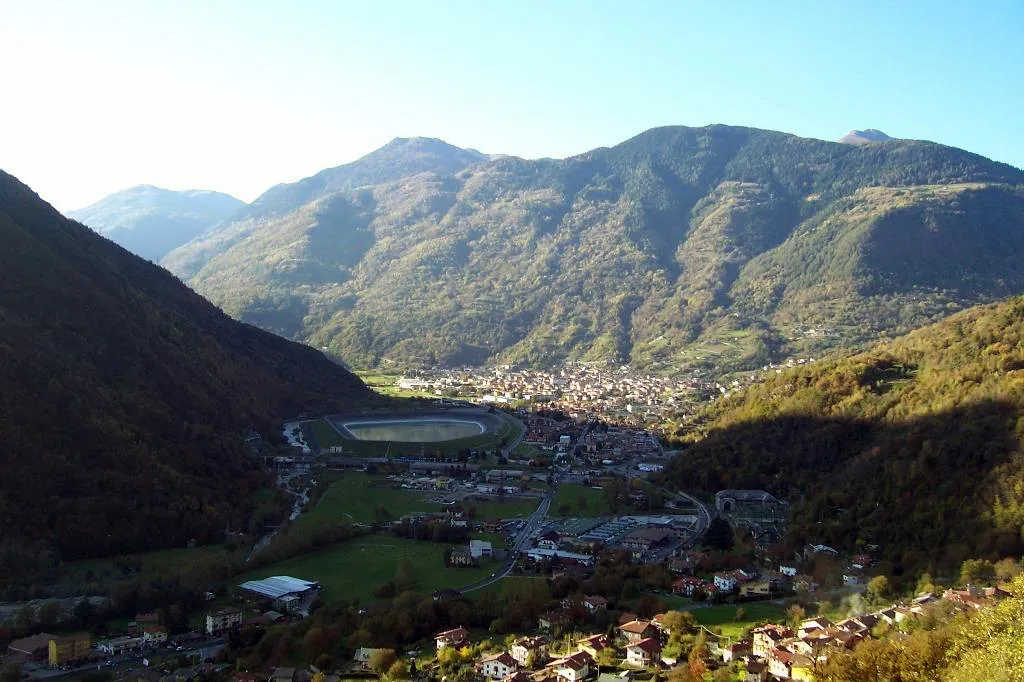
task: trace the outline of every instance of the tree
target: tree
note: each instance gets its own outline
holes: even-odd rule
[[[409,679],[410,675],[410,670],[409,666],[405,661],[397,660],[387,669],[387,677],[391,680],[402,680]]]
[[[708,652],[705,632],[701,631],[698,635],[693,647],[688,657],[688,667],[691,678],[695,680],[700,680],[708,669],[705,660]]]
[[[625,487],[621,479],[617,477],[614,477],[603,486],[603,495],[608,509],[612,514],[617,513],[621,505],[621,498],[625,490]]]
[[[714,517],[705,532],[703,540],[704,544],[712,548],[727,551],[732,548],[734,541],[733,531],[728,521],[720,517]]]
[[[39,608],[38,617],[40,622],[44,627],[49,628],[57,624],[61,616],[61,609],[59,603],[51,600],[46,602]]]
[[[868,583],[866,587],[867,594],[873,601],[878,602],[883,600],[891,594],[891,587],[889,579],[884,575],[879,575],[872,578]]]
[[[995,576],[995,568],[991,561],[980,559],[968,559],[963,562],[961,566],[960,583],[965,585],[972,583],[982,583],[991,582]]]
[[[389,523],[392,518],[391,513],[382,505],[378,505],[374,511],[373,523],[377,525],[385,525]]]
[[[738,607],[736,611],[735,618],[736,621],[741,622],[746,620],[747,614],[746,610],[742,607]]]
[[[396,655],[393,649],[375,649],[372,653],[369,659],[368,664],[371,669],[379,675],[385,674],[396,661]]]
[[[308,659],[314,660],[326,650],[327,638],[323,630],[319,627],[311,627],[306,633],[303,639],[304,646]]]
[[[396,568],[395,583],[396,591],[399,592],[409,591],[415,589],[417,581],[415,575],[415,570],[411,561],[408,558],[404,557],[399,560]]]
[[[793,626],[799,625],[806,617],[806,611],[800,604],[792,604],[787,611],[787,623]]]
[[[9,661],[0,668],[0,682],[20,682],[21,674],[21,664],[16,661]]]
[[[692,631],[696,626],[696,620],[692,612],[673,610],[667,612],[663,619],[663,626],[669,633],[671,637],[677,637]]]

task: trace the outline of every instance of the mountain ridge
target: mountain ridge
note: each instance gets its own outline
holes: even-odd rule
[[[617,145],[562,159],[480,158],[446,150],[445,159],[399,164],[416,172],[346,166],[345,177],[379,178],[378,185],[341,186],[310,196],[316,181],[276,205],[273,192],[249,207],[247,216],[173,252],[163,264],[235,316],[286,336],[326,347],[358,365],[472,364],[491,361],[551,364],[570,359],[630,361],[647,368],[709,367],[715,363],[745,368],[789,352],[812,352],[909,330],[961,307],[1024,291],[1024,280],[1004,263],[1007,255],[1021,254],[1024,172],[963,150],[910,139],[858,147],[751,128],[717,125],[700,128],[670,126],[648,130]],[[933,251],[946,254],[955,269],[965,272],[993,254],[1000,266],[962,293],[959,279],[940,276]],[[895,245],[910,259],[910,270],[882,256]],[[807,336],[803,328],[838,328],[835,339]],[[882,306],[880,316],[857,315],[866,306]],[[932,237],[915,243],[899,237],[906,232]],[[921,283],[905,276],[919,267]],[[296,198],[314,197],[294,209]]]

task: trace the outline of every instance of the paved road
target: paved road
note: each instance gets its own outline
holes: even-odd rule
[[[678,498],[682,498],[689,502],[696,507],[698,511],[698,515],[696,533],[694,540],[699,539],[706,531],[713,517],[709,507],[695,497],[684,492],[679,492],[675,493],[668,493]]]
[[[508,557],[503,565],[489,577],[458,590],[463,593],[474,591],[490,585],[507,576],[512,570],[516,562],[517,557],[524,545],[528,542],[547,516],[554,494],[554,490],[547,493],[540,503],[537,509],[532,513],[523,529],[518,533],[512,547],[507,549]]]

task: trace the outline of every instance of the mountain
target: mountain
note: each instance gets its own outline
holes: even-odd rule
[[[267,482],[262,469],[244,454],[243,439],[252,432],[280,434],[281,421],[302,411],[351,409],[377,400],[359,380],[318,352],[230,319],[160,267],[147,262],[63,216],[10,175],[0,174],[0,326],[0,526],[0,575],[29,576],[25,561],[48,562],[55,552],[61,559],[107,555],[223,539],[225,527],[244,528],[253,504],[252,494]]]
[[[895,139],[876,129],[867,129],[865,130],[852,130],[838,140],[838,143],[858,145],[890,141]]]
[[[188,242],[231,216],[244,206],[244,202],[226,194],[202,190],[172,191],[148,185],[140,185],[111,195],[85,208],[69,212],[68,217],[83,223],[142,258],[157,262],[172,250]]]
[[[690,444],[666,468],[665,479],[684,488],[711,491],[731,488],[768,490],[791,501],[788,552],[812,541],[851,551],[864,544],[879,544],[879,556],[888,564],[877,573],[914,576],[917,570],[956,571],[965,558],[1019,557],[1024,550],[1024,296],[1001,303],[976,307],[857,355],[796,367],[713,404],[701,418],[676,434]]]
[[[170,269],[184,278],[190,277],[206,264],[212,254],[225,250],[257,231],[266,231],[265,223],[301,211],[317,199],[345,190],[381,184],[426,173],[453,174],[488,157],[479,152],[460,148],[432,138],[395,138],[390,143],[352,163],[323,171],[295,183],[277,185],[263,194],[237,216],[235,222],[212,235],[177,250],[168,256],[164,264]]]
[[[353,164],[268,193],[245,210],[248,216],[170,253],[163,263],[233,316],[288,337],[327,347],[356,365],[426,365],[494,362],[548,365],[569,359],[626,361],[653,371],[745,368],[793,353],[812,354],[908,331],[960,308],[1024,291],[1024,171],[957,149],[926,142],[894,140],[883,145],[843,145],[748,127],[656,128],[617,145],[563,160],[483,157],[442,147],[450,161],[412,164],[404,160],[409,141],[398,141]],[[380,158],[399,164],[389,177]],[[332,185],[324,178],[336,175],[345,181]]]

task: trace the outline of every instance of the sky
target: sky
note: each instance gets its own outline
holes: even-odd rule
[[[499,0],[342,0],[274,2],[211,0],[52,1],[0,0],[0,168],[17,176],[62,211],[79,208],[136,184],[225,191],[249,202],[270,187],[354,160],[397,137],[426,136],[486,152],[528,157],[564,157],[615,144],[654,126],[722,123],[766,128],[834,141],[851,129],[878,128],[893,136],[934,140],[1024,168],[1024,1],[1010,1],[766,2]]]

